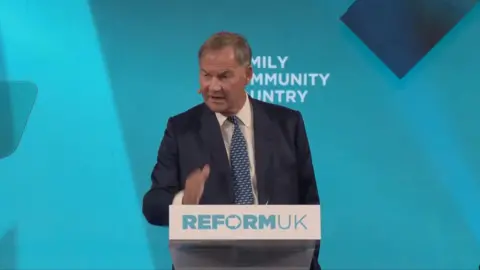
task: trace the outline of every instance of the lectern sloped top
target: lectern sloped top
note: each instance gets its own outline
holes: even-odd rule
[[[171,241],[180,240],[205,240],[209,241],[216,240],[321,240],[321,214],[319,205],[170,205],[169,228],[169,237]]]

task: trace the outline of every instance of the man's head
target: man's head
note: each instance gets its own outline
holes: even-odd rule
[[[203,97],[206,104],[212,111],[228,115],[237,113],[243,107],[246,97],[245,88],[251,80],[253,74],[251,65],[252,51],[246,39],[238,34],[226,32],[214,33],[201,47],[198,54],[200,66],[200,84]]]

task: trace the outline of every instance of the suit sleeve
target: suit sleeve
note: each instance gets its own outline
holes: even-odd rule
[[[301,204],[319,204],[319,198],[312,160],[309,144],[304,123],[303,118],[300,112],[297,112],[297,121],[295,141],[296,155],[298,175],[299,182],[299,196]]]
[[[168,121],[166,129],[158,151],[157,160],[151,175],[151,188],[145,195],[143,199],[143,213],[145,217],[150,224],[162,226],[168,226],[169,212],[169,207],[172,203],[176,194],[180,191],[180,187],[178,163],[178,153],[177,142],[174,134],[174,130],[171,117]]]
[[[309,144],[304,123],[303,118],[300,112],[297,112],[297,121],[295,141],[296,153],[296,158],[298,163],[298,167],[299,191],[300,192],[299,196],[301,204],[315,204],[319,205],[320,203],[316,181]],[[317,241],[312,260],[311,268],[316,270],[321,269],[318,261],[319,257],[320,241]]]

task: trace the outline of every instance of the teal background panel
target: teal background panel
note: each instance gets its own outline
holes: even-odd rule
[[[128,1],[124,0],[0,0],[0,79],[3,85],[22,85],[15,100],[8,91],[0,91],[1,133],[0,149],[10,149],[13,141],[19,142],[12,152],[0,156],[0,269],[170,269],[167,229],[148,225],[141,213],[142,196],[150,187],[150,175],[168,117],[199,104],[197,51],[203,41],[214,32],[226,30],[242,33],[249,39],[255,56],[289,56],[285,70],[254,68],[257,74],[317,73],[330,74],[327,84],[302,86],[250,85],[251,89],[279,90],[292,89],[309,90],[304,102],[288,102],[277,97],[274,102],[301,111],[305,119],[322,205],[323,228],[320,261],[324,269],[477,269],[480,262],[480,139],[479,115],[480,7],[473,1],[430,1],[314,0],[288,1],[246,0],[238,4],[223,1],[163,0]],[[10,136],[16,118],[8,116],[12,108],[22,108],[22,136]]]

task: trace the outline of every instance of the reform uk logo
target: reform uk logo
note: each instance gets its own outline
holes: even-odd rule
[[[228,215],[222,214],[202,214],[198,215],[183,215],[182,220],[182,230],[217,230],[222,227],[225,227],[230,230],[308,230],[307,226],[305,222],[307,218],[306,214],[297,215],[297,214],[270,215],[260,214],[232,214]]]
[[[169,240],[266,240],[281,239],[285,240],[289,239],[302,240],[317,240],[321,238],[321,212],[319,205],[171,205],[169,208]]]
[[[479,0],[420,0],[410,1],[388,0],[356,0],[341,18],[342,22],[378,57],[398,78],[402,78],[421,60],[471,11]]]
[[[0,160],[13,154],[19,145],[26,126],[35,102],[37,95],[37,88],[35,84],[23,81],[14,82],[10,81],[0,81]]]

